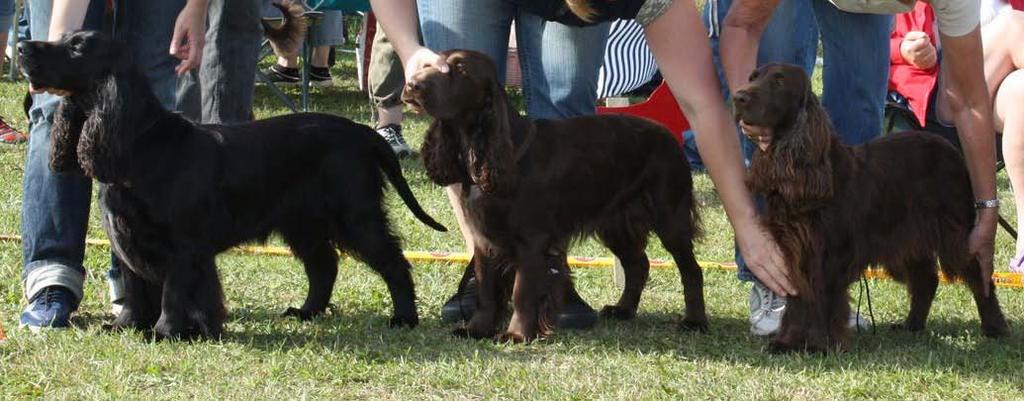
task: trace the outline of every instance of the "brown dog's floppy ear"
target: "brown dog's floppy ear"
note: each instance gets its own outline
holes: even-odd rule
[[[468,138],[470,151],[468,155],[471,178],[480,188],[484,193],[498,193],[514,185],[514,159],[511,134],[511,119],[514,112],[510,110],[510,106],[504,89],[496,78],[488,87],[489,92],[486,96],[484,106],[479,114],[475,132],[470,133]]]
[[[771,160],[767,163],[755,163],[752,167],[752,186],[757,192],[776,191],[795,207],[812,208],[833,197],[834,191],[830,153],[832,142],[837,139],[831,134],[833,129],[826,113],[819,103],[809,84],[809,80],[805,80],[807,84],[795,116],[791,119],[792,123],[788,126],[776,127],[775,139],[769,151]]]
[[[421,155],[427,176],[437,184],[444,186],[465,182],[466,178],[465,168],[459,158],[460,152],[458,142],[458,133],[445,131],[452,129],[447,127],[439,120],[435,120],[428,129],[421,148]]]
[[[79,163],[77,151],[80,137],[86,116],[79,107],[65,97],[58,106],[53,118],[50,133],[51,138],[50,157],[50,165],[52,170],[59,173],[81,173],[81,167]]]

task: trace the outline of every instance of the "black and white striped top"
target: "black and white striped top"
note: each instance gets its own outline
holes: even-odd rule
[[[599,73],[597,86],[598,98],[613,97],[635,90],[652,79],[658,70],[656,63],[644,36],[642,26],[633,20],[623,20],[619,19],[612,22],[606,47],[604,61]]]

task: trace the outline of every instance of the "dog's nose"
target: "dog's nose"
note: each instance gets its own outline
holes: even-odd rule
[[[746,104],[749,100],[749,94],[745,91],[740,90],[736,92],[733,97],[733,101],[736,106],[742,106]]]
[[[409,92],[410,91],[414,92],[422,90],[423,86],[422,81],[413,78],[408,80],[406,84],[406,88]]]
[[[17,46],[18,55],[20,56],[24,55],[28,53],[30,48],[28,47],[27,43],[23,42],[19,42]]]

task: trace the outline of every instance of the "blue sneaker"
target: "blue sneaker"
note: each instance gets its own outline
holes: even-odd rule
[[[47,328],[66,328],[70,326],[70,315],[77,307],[77,303],[73,294],[70,290],[60,286],[51,286],[45,288],[32,298],[28,306],[20,316],[20,327],[27,327],[34,332]]]

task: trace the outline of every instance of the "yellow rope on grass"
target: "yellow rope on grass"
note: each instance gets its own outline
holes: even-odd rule
[[[431,251],[405,251],[404,256],[412,262],[434,262],[467,263],[471,257],[465,253],[458,253]],[[568,256],[567,261],[570,266],[579,268],[590,267],[610,267],[614,265],[614,259],[610,257],[590,257]],[[1008,272],[998,272],[993,274],[993,281],[997,287],[1006,288],[1024,288],[1024,274]],[[291,253],[287,247],[273,246],[240,246],[235,248],[236,252],[265,255],[291,256]],[[704,269],[727,270],[735,270],[737,266],[733,263],[699,261],[698,264]],[[865,271],[864,275],[871,279],[890,280],[891,276],[882,268],[873,268]],[[660,268],[675,267],[673,261],[661,259],[650,259],[650,266]],[[87,239],[86,244],[94,246],[109,246],[109,241],[97,239]],[[20,242],[22,237],[14,235],[0,235],[0,241],[11,241]],[[942,282],[947,283],[951,281],[940,272],[940,278]]]

